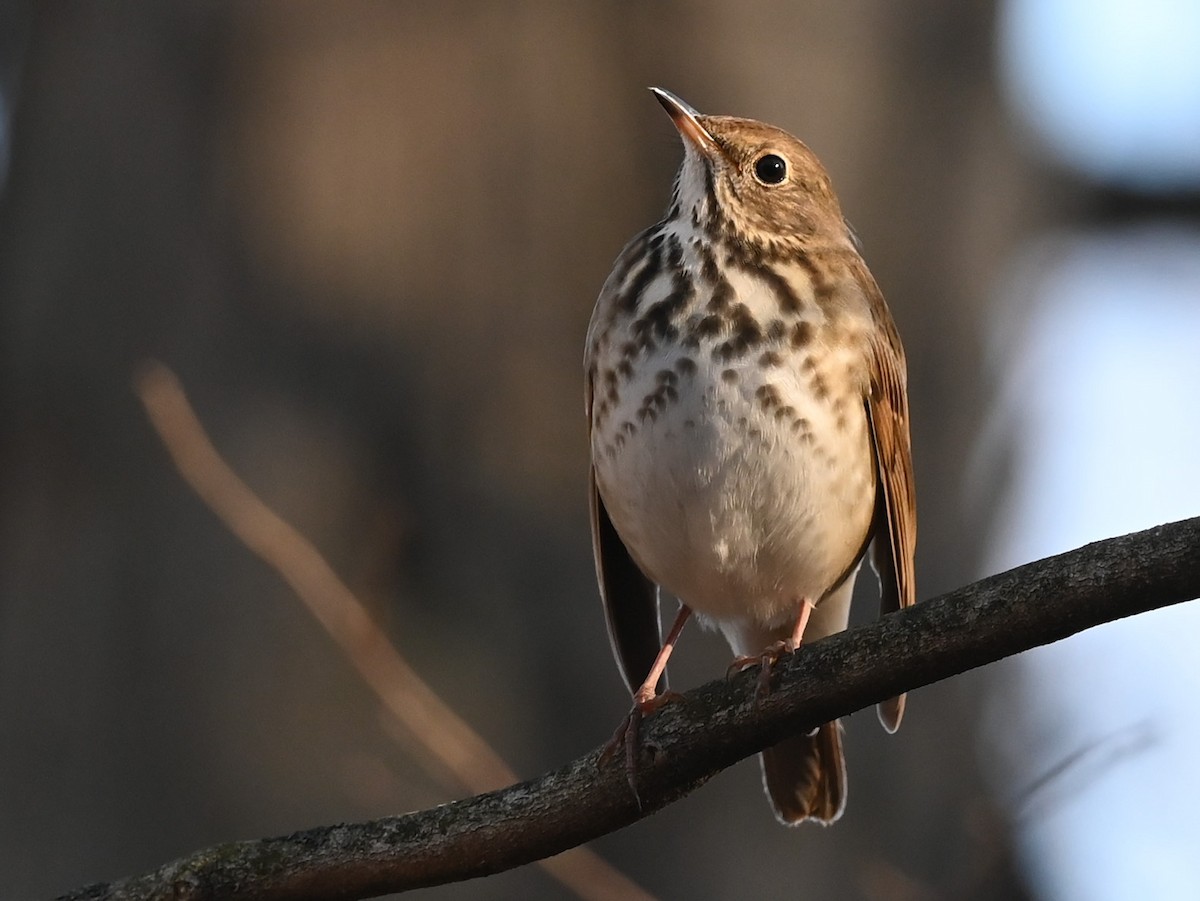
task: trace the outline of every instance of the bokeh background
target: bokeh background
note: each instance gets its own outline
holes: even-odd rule
[[[450,798],[405,748],[351,668],[286,587],[219,524],[175,473],[130,387],[143,360],[156,357],[177,371],[221,452],[263,498],[318,545],[430,683],[528,777],[602,743],[629,704],[605,640],[587,536],[581,346],[594,296],[625,240],[662,214],[680,153],[677,136],[644,87],[662,84],[705,111],[765,118],[800,135],[824,158],[907,343],[920,517],[919,594],[926,598],[993,571],[1097,538],[1200,512],[1194,468],[1200,431],[1200,8],[1186,0],[914,0],[558,3],[211,2],[7,3],[0,12],[0,897],[35,898],[139,871],[204,845],[426,807]],[[785,830],[773,823],[750,760],[664,812],[593,846],[648,890],[666,898],[1199,898],[1196,748],[1196,615],[1186,607],[1114,626],[915,693],[902,732],[885,737],[869,711],[848,720],[849,812],[834,829]],[[419,892],[432,899],[568,898],[539,870]],[[672,665],[677,687],[722,674],[729,654],[717,637],[689,630]],[[875,615],[867,578],[859,617]]]

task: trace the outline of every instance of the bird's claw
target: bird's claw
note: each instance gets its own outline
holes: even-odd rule
[[[634,696],[634,703],[629,713],[622,720],[612,737],[602,748],[598,761],[599,765],[604,765],[617,754],[618,750],[624,750],[627,781],[640,810],[641,802],[636,783],[638,763],[641,748],[640,725],[642,720],[670,701],[684,701],[684,696],[680,693],[668,690],[660,694],[648,697],[642,696],[640,692]]]
[[[756,682],[755,699],[760,699],[770,694],[774,667],[784,655],[792,653],[800,646],[788,640],[780,640],[769,646],[757,655],[740,656],[735,658],[727,669],[726,680],[731,679],[739,673],[756,665],[762,667]]]

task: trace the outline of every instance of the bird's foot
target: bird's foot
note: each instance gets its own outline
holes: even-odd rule
[[[634,703],[629,713],[625,716],[612,737],[602,748],[598,763],[603,765],[620,751],[624,751],[627,781],[640,808],[641,803],[636,784],[638,761],[641,749],[640,730],[641,721],[670,701],[683,700],[683,695],[677,692],[668,690],[656,695],[646,691],[640,690],[634,694]]]
[[[774,666],[787,654],[791,654],[799,648],[799,642],[788,639],[775,642],[756,655],[740,656],[734,659],[727,670],[726,678],[730,679],[744,670],[756,665],[761,667],[755,690],[756,699],[767,696],[772,691],[772,681]]]

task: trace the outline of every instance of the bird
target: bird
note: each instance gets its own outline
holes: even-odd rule
[[[667,691],[666,664],[689,617],[723,634],[734,656],[731,672],[761,664],[759,691],[769,691],[770,668],[805,643],[847,629],[852,589],[863,559],[869,558],[879,578],[881,615],[914,604],[916,520],[905,354],[892,316],[848,226],[825,168],[805,144],[782,129],[748,118],[703,115],[668,90],[650,88],[682,138],[684,153],[665,218],[636,235],[621,252],[596,301],[585,339],[586,410],[590,448],[589,495],[595,564],[612,650],[635,703],[613,742],[625,741],[632,785],[638,721],[675,695]],[[845,808],[846,776],[840,723],[836,720],[768,747],[760,754],[766,795],[781,823],[834,823]],[[906,701],[902,695],[877,705],[880,722],[889,733],[898,729]],[[659,593],[676,598],[680,608],[665,638],[661,631]]]

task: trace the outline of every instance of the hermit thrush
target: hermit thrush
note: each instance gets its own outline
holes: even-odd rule
[[[823,166],[803,143],[780,129],[749,119],[701,115],[667,91],[652,89],[683,138],[685,152],[666,217],[627,244],[599,295],[586,338],[586,403],[590,429],[592,529],[596,564],[612,646],[636,702],[627,724],[635,741],[639,716],[662,702],[666,664],[680,630],[692,612],[724,633],[740,667],[761,661],[764,669],[801,642],[845,630],[854,580],[868,548],[880,580],[883,612],[914,603],[915,514],[904,353],[890,312],[857,249]],[[839,725],[834,722],[763,751],[764,786],[778,816],[784,823],[834,822],[845,807],[845,773]],[[658,606],[659,587],[681,602],[674,626],[662,641]],[[878,706],[886,730],[897,729],[905,706],[902,695]]]

